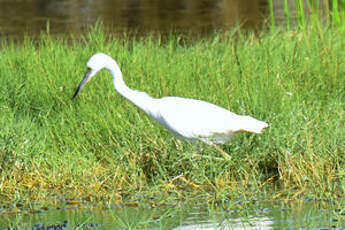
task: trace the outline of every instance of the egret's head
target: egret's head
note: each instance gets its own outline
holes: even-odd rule
[[[76,96],[79,92],[93,76],[94,76],[102,69],[110,65],[111,65],[112,59],[107,55],[103,53],[96,53],[91,57],[87,63],[87,70],[74,95],[73,94],[73,98],[76,97]]]

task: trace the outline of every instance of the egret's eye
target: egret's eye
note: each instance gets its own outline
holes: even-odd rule
[[[91,68],[89,67],[87,67],[87,72],[91,72]]]

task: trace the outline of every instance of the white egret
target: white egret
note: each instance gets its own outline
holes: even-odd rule
[[[269,127],[267,123],[256,119],[250,116],[238,115],[212,103],[200,100],[171,96],[159,98],[154,98],[143,92],[131,89],[127,86],[123,80],[122,74],[116,61],[107,55],[102,53],[96,53],[91,57],[87,63],[87,71],[84,77],[80,83],[73,97],[74,98],[87,82],[101,70],[106,69],[111,73],[115,90],[121,95],[126,98],[166,128],[179,139],[190,142],[195,143],[200,141],[215,146],[226,158],[230,157],[225,153],[214,145],[228,142],[233,134],[239,132],[262,133],[265,127]]]

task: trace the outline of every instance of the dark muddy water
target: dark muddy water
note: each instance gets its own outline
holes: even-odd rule
[[[167,31],[174,29],[199,33],[203,33],[219,29],[227,29],[239,24],[246,28],[258,28],[269,17],[268,0],[58,0],[0,0],[0,38],[9,37],[21,37],[25,34],[31,34],[35,35],[47,30],[47,24],[49,21],[49,29],[51,34],[78,34],[86,28],[93,24],[98,20],[102,21],[106,27],[115,31],[134,30],[141,32],[160,31]],[[283,5],[281,0],[274,0],[274,7],[278,21],[284,18]],[[289,4],[290,10],[294,12],[296,0],[288,0]]]

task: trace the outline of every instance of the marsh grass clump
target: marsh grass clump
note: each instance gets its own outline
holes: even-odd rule
[[[315,29],[288,31],[278,29],[258,34],[240,32],[216,34],[212,37],[193,41],[181,41],[181,36],[171,36],[163,41],[161,36],[151,35],[138,39],[119,38],[103,32],[98,26],[79,40],[73,38],[68,41],[42,34],[40,42],[27,38],[20,45],[7,41],[1,42],[0,63],[0,199],[9,202],[28,202],[38,200],[48,200],[59,195],[91,201],[112,203],[136,200],[136,194],[141,194],[147,199],[168,201],[174,198],[185,199],[200,194],[211,202],[235,197],[250,198],[256,197],[258,190],[263,191],[275,188],[274,196],[291,198],[299,195],[322,198],[334,198],[344,195],[344,189],[345,109],[345,48],[344,32],[337,28]],[[103,70],[74,101],[70,100],[85,70],[85,63],[91,55],[98,51],[106,53],[115,58],[120,66],[126,83],[132,88],[144,91],[155,97],[172,95],[206,100],[224,107],[239,114],[247,114],[268,122],[270,126],[263,135],[242,134],[234,137],[231,143],[222,147],[232,158],[226,161],[214,148],[203,146],[199,153],[193,145],[180,142],[141,111],[114,91],[110,75]]]

